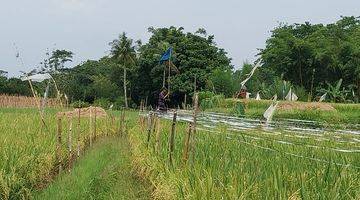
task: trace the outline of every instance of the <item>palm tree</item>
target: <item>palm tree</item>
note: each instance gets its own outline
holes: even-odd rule
[[[135,45],[133,45],[133,41],[132,39],[127,37],[125,32],[121,33],[123,34],[120,34],[118,39],[116,39],[109,43],[111,47],[110,53],[111,53],[112,58],[116,60],[116,61],[120,64],[118,65],[123,67],[123,85],[124,89],[125,107],[128,108],[127,93],[127,85],[126,83],[127,69],[131,69],[131,67],[134,67],[136,58],[136,54]]]

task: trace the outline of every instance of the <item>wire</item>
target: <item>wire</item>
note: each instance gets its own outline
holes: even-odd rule
[[[331,164],[344,167],[350,167],[358,169],[360,169],[360,166],[353,165],[349,164],[340,163],[327,161],[322,159],[305,156],[300,155],[287,152],[285,152],[275,149],[254,144],[250,143],[245,141],[237,140],[238,142],[252,146],[261,149],[278,153],[296,157],[310,160],[324,163],[329,164]],[[198,128],[200,130],[206,131],[214,133],[218,135],[222,135],[222,133],[216,131],[212,131],[204,129]],[[234,140],[234,138],[228,136],[225,138],[232,140]]]

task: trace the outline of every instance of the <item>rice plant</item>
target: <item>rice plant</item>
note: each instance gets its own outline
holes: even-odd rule
[[[0,172],[0,199],[30,199],[34,190],[38,190],[44,188],[53,179],[57,172],[56,150],[57,132],[57,109],[46,109],[45,118],[46,128],[42,124],[36,109],[31,109],[4,108],[0,110]],[[78,122],[78,117],[71,118],[63,117],[62,126],[61,162],[65,171],[66,171],[70,155],[68,150],[71,145],[74,156],[76,156],[78,144],[81,150],[82,155],[84,148],[88,143],[90,133],[94,134],[89,127],[89,117],[81,117],[79,130],[77,126]],[[96,135],[100,137],[107,134],[113,134],[117,132],[119,123],[117,119],[113,121],[109,118],[102,118],[98,117],[96,124],[97,128]],[[72,133],[71,142],[69,142],[69,137],[70,119],[72,122]]]
[[[151,136],[150,143],[147,144],[146,135],[141,126],[135,126],[130,131],[130,137],[134,158],[134,166],[139,176],[150,180],[154,187],[153,197],[159,199],[360,199],[360,137],[355,135],[339,135],[330,132],[322,135],[301,135],[280,130],[273,132],[268,132],[261,129],[237,132],[231,131],[224,125],[219,125],[216,129],[208,130],[203,127],[199,127],[195,135],[195,152],[187,163],[183,162],[182,156],[184,145],[184,138],[187,128],[187,124],[179,122],[176,128],[174,160],[173,166],[169,164],[168,153],[168,139],[171,125],[169,121],[162,120],[160,131],[161,138],[160,142],[161,151],[157,152],[155,146],[155,135]]]

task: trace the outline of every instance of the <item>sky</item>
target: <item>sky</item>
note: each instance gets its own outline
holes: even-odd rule
[[[226,50],[235,68],[240,68],[245,61],[253,62],[260,48],[264,48],[266,39],[271,35],[271,30],[280,23],[302,23],[306,21],[313,23],[332,23],[336,21],[342,16],[360,16],[360,0],[267,0],[254,0],[250,1],[236,0],[129,0],[14,0],[0,0],[0,70],[9,71],[8,77],[19,76],[21,71],[29,71],[37,67],[44,58],[48,49],[65,49],[74,52],[73,62],[68,67],[74,66],[89,59],[94,60],[109,54],[109,47],[108,43],[117,37],[119,33],[126,32],[133,40],[141,39],[145,44],[150,36],[146,29],[151,26],[156,27],[183,26],[186,32],[193,32],[200,28],[205,28],[208,34],[215,35],[215,41],[218,46]],[[15,55],[18,50],[23,63]]]

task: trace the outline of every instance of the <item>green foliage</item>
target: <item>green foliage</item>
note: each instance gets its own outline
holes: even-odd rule
[[[104,108],[105,109],[109,109],[109,108],[111,105],[112,104],[109,99],[103,98],[98,98],[100,99],[96,99],[93,104],[93,105]]]
[[[52,73],[57,72],[62,69],[64,68],[65,63],[70,62],[72,62],[73,54],[74,56],[73,52],[66,50],[60,50],[58,49],[51,52],[51,56],[49,52],[46,53],[46,57],[43,62],[39,63],[41,64],[40,70],[38,70],[42,73],[43,72],[48,72]]]
[[[263,62],[263,65],[260,71],[265,69],[272,70],[275,74],[283,79],[288,80],[296,86],[303,87],[307,93],[314,93],[314,88],[325,87],[326,83],[335,84],[339,79],[343,78],[343,84],[346,88],[353,84],[357,96],[360,96],[360,44],[359,40],[360,36],[360,22],[359,18],[353,17],[343,17],[335,23],[326,25],[320,24],[313,25],[309,23],[289,25],[285,24],[280,25],[272,31],[272,35],[266,42],[266,48],[261,50],[260,54]],[[347,99],[341,99],[342,102]]]
[[[200,104],[200,108],[203,110],[210,109],[216,107],[218,107],[225,99],[224,95],[216,95],[215,93],[207,91],[203,91],[205,92],[199,92],[198,95],[199,100]]]
[[[331,102],[345,102],[350,92],[351,91],[344,88],[346,87],[341,87],[342,85],[343,79],[340,79],[336,84],[332,85],[328,83],[325,84],[327,84],[327,88],[321,88],[317,91],[321,94],[327,93],[327,98],[330,99]]]
[[[150,103],[154,103],[156,99],[153,98],[152,94],[159,90],[162,86],[163,80],[163,73],[165,65],[160,65],[159,60],[163,52],[170,46],[173,48],[173,53],[170,61],[176,66],[180,73],[171,70],[171,76],[170,80],[171,86],[171,93],[175,96],[186,93],[189,95],[194,91],[194,81],[196,76],[196,86],[198,91],[201,91],[205,89],[212,72],[216,69],[225,70],[231,70],[230,59],[226,56],[226,52],[215,45],[214,39],[214,35],[205,36],[205,34],[187,33],[184,32],[182,27],[179,28],[173,27],[167,28],[150,28],[149,31],[151,35],[149,42],[140,48],[139,67],[135,83],[136,91],[139,95],[139,99],[145,99],[148,95]],[[168,75],[168,70],[166,70],[166,75]],[[204,33],[204,29],[200,32]]]
[[[0,70],[0,94],[19,95],[25,95],[23,96],[31,95],[31,92],[27,82],[24,82],[17,78],[8,78],[7,76],[7,72],[3,71]]]
[[[78,100],[80,101],[76,101],[72,103],[71,102],[71,107],[76,108],[83,108],[88,107],[91,105],[87,102],[85,102]]]
[[[108,77],[106,77],[103,75],[96,75],[92,77],[93,83],[92,87],[95,95],[97,97],[112,99],[119,95],[117,94],[119,90],[116,84],[112,82],[111,81]]]
[[[213,91],[218,94],[222,94],[226,96],[224,97],[231,97],[235,92],[235,87],[233,79],[232,73],[230,70],[224,71],[219,69],[215,69],[212,73],[209,80],[210,80],[211,84],[209,84],[213,87],[207,88]]]
[[[235,116],[240,117],[244,116],[245,114],[245,104],[242,102],[236,102],[231,112],[230,113]]]

